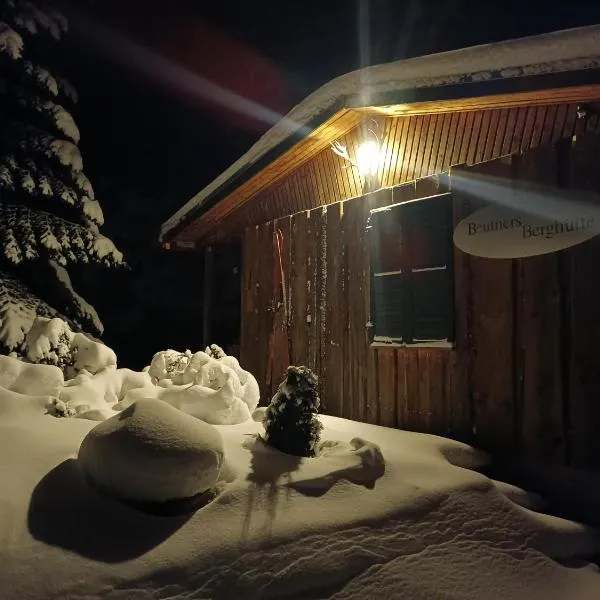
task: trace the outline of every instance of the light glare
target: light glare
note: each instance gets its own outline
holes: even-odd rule
[[[361,174],[364,175],[375,175],[377,171],[379,160],[379,145],[373,140],[361,143],[356,150],[356,163]]]

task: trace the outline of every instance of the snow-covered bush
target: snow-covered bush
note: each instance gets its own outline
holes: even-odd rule
[[[123,265],[123,257],[110,240],[102,235],[98,228],[103,222],[103,216],[92,187],[82,170],[83,164],[78,146],[80,133],[69,111],[78,98],[67,79],[52,73],[53,48],[67,31],[66,19],[57,12],[27,0],[8,0],[0,3],[0,70],[2,74],[0,113],[0,278],[0,353],[21,352],[21,345],[38,316],[64,318],[74,331],[87,331],[95,335],[102,333],[103,326],[94,309],[73,288],[67,268],[77,264],[95,263],[109,267]],[[64,367],[72,358],[61,352],[66,344],[64,337],[39,360]]]
[[[213,423],[235,423],[247,420],[258,404],[260,394],[258,384],[253,376],[242,368],[236,358],[225,354],[217,345],[193,354],[188,350],[181,352],[173,350],[162,351],[155,354],[147,373],[156,384],[158,396],[186,412]]]
[[[302,366],[289,366],[286,375],[266,410],[263,422],[265,429],[265,439],[266,443],[283,452],[297,456],[310,457],[315,456],[319,443],[322,425],[316,414],[320,405],[317,387],[318,380],[316,376],[309,368]]]
[[[116,367],[116,355],[112,350],[102,343],[93,339],[82,333],[72,331],[68,323],[58,318],[49,319],[44,317],[38,317],[27,334],[23,347],[24,358],[28,361],[34,363],[53,365],[61,369],[68,380],[82,371],[94,374],[108,367]]]

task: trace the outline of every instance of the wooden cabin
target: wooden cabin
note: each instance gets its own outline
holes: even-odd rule
[[[600,245],[597,195],[600,191],[600,25],[370,67],[337,78],[311,95],[264,135],[252,149],[162,225],[161,239],[165,247],[194,249],[210,255],[241,244],[240,297],[240,361],[260,382],[264,403],[268,403],[288,363],[309,365],[319,376],[323,412],[351,419],[447,436],[545,463],[592,467],[600,465]],[[211,304],[210,258],[206,264],[207,307]]]

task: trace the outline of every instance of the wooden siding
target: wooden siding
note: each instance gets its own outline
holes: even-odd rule
[[[597,468],[600,463],[600,439],[596,434],[600,421],[600,323],[596,313],[600,302],[600,283],[596,273],[600,247],[600,237],[556,254],[516,260],[492,260],[472,257],[455,249],[457,342],[453,347],[410,348],[369,346],[366,325],[369,318],[369,250],[364,227],[370,209],[394,202],[422,198],[451,189],[456,223],[481,203],[467,183],[477,176],[510,186],[514,179],[600,191],[598,118],[579,123],[576,138],[552,144],[576,128],[573,107],[564,106],[495,114],[495,129],[483,114],[444,116],[435,124],[451,155],[466,163],[494,155],[492,148],[501,146],[517,153],[534,143],[546,142],[540,149],[471,168],[452,169],[451,174],[431,177],[336,204],[305,210],[244,231],[244,252],[241,362],[260,382],[263,405],[269,400],[283,373],[267,374],[268,339],[273,327],[277,294],[267,273],[279,256],[272,232],[280,231],[285,243],[282,258],[291,364],[306,364],[319,374],[324,413],[395,427],[439,434],[474,443],[489,450],[507,451],[547,462]],[[433,164],[449,164],[428,148],[422,134],[401,136],[401,152],[412,157],[401,167],[400,178],[429,172]],[[401,124],[408,130],[429,131],[433,121],[415,118]],[[477,143],[472,146],[473,132],[477,129]]]
[[[336,139],[351,151],[360,143],[365,124],[378,133],[381,149],[381,157],[376,180],[369,182],[370,189],[390,187],[443,172],[456,165],[474,165],[517,152],[524,152],[550,142],[573,135],[577,116],[577,103],[543,105],[391,117],[380,116],[372,117]],[[205,214],[201,220],[190,226],[182,236],[191,240],[208,237],[213,241],[241,233],[244,228],[297,212],[360,196],[367,190],[367,182],[357,169],[333,152],[328,144],[315,155],[301,164],[294,163],[287,174],[270,186],[252,195],[251,190],[241,192],[236,205],[219,205]]]

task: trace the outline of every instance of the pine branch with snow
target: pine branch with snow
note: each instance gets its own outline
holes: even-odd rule
[[[67,297],[65,311],[74,322],[78,324],[84,329],[92,329],[94,333],[103,334],[104,327],[97,312],[94,307],[90,304],[80,295],[76,291],[73,287],[69,274],[65,268],[54,261],[49,261],[50,268],[54,271],[56,280],[60,285],[64,292],[63,296]]]
[[[15,266],[26,260],[49,257],[64,266],[69,263],[86,263],[93,262],[111,267],[123,265],[123,256],[109,239],[93,230],[63,219],[45,211],[33,210],[25,206],[0,204],[0,238],[4,243],[4,257]]]
[[[111,268],[124,265],[123,256],[109,239],[100,233],[99,228],[103,223],[103,214],[91,184],[83,171],[83,161],[78,147],[80,132],[70,111],[78,99],[76,91],[62,73],[54,72],[52,57],[58,56],[53,48],[68,30],[68,23],[64,17],[44,4],[25,0],[4,0],[0,5],[0,68],[2,75],[0,116],[0,263],[3,272],[0,288],[0,344],[6,349],[19,348],[38,316],[65,315],[74,329],[101,333],[103,328],[97,312],[74,288],[65,266],[95,264]]]
[[[88,220],[98,225],[102,225],[104,221],[102,210],[99,203],[94,199],[94,192],[89,182],[82,172],[72,185],[68,185],[61,179],[57,178],[52,169],[29,158],[17,158],[11,154],[0,159],[0,191],[6,203],[13,202],[29,197],[33,200],[41,200],[48,203],[47,210],[52,211],[52,202],[74,209],[73,218],[87,225]]]
[[[37,316],[65,318],[60,313],[34,294],[16,277],[6,272],[0,271],[0,346],[9,352],[19,348],[24,341],[26,335],[30,330]]]

